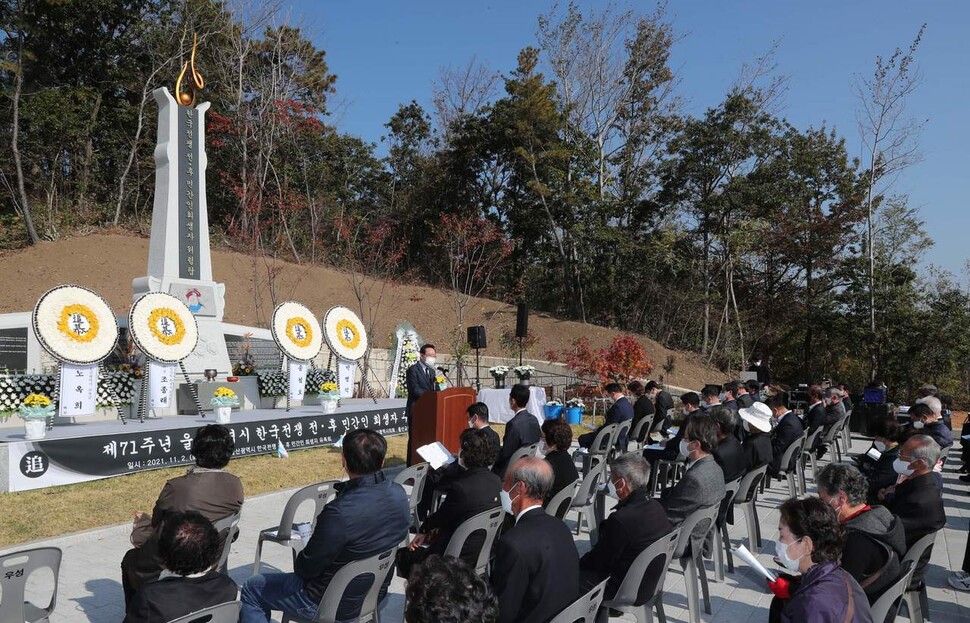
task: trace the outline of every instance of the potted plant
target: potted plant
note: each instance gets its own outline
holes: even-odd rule
[[[563,408],[563,404],[557,400],[553,400],[547,402],[544,406],[544,415],[546,419],[557,419],[562,416]]]
[[[583,402],[579,397],[568,399],[565,406],[566,420],[568,424],[574,424],[579,425],[582,421],[582,416],[585,406]]]
[[[510,370],[507,366],[501,365],[489,368],[488,372],[495,379],[495,389],[505,389],[505,379]]]
[[[530,365],[523,365],[514,367],[514,371],[518,379],[519,384],[525,385],[529,385],[531,377],[535,371],[534,367]]]
[[[227,387],[218,387],[215,391],[211,400],[211,406],[215,408],[216,423],[222,424],[226,424],[230,422],[231,413],[232,407],[239,407],[239,401],[235,392]]]
[[[446,375],[447,371],[447,368],[438,367],[437,372],[435,378],[435,382],[437,390],[441,391],[448,388],[448,384]]]
[[[18,409],[18,415],[25,423],[25,437],[29,440],[38,440],[46,437],[46,430],[47,418],[54,415],[54,406],[50,398],[41,394],[31,393],[23,400]]]
[[[331,414],[335,412],[340,397],[337,383],[334,381],[326,381],[319,386],[319,394],[324,410],[324,414]]]

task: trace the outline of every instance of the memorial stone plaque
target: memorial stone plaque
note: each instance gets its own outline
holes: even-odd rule
[[[14,328],[0,329],[0,369],[6,369],[11,371],[18,370],[26,370],[28,366],[28,327]]]
[[[226,334],[224,336],[231,363],[234,365],[242,360],[245,350],[245,345],[248,340],[250,346],[250,353],[258,370],[280,370],[280,350],[274,341],[256,338],[246,338],[242,336]]]

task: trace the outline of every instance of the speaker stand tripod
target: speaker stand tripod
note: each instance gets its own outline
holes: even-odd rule
[[[480,392],[481,388],[480,381],[480,349],[476,347],[475,352],[476,350],[476,391]]]

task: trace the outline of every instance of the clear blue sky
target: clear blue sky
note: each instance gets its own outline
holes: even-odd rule
[[[720,100],[744,63],[764,53],[778,40],[777,70],[791,79],[782,114],[800,128],[825,123],[846,137],[851,153],[860,153],[852,86],[857,75],[872,73],[875,56],[908,46],[923,21],[928,26],[916,60],[925,79],[910,103],[911,114],[928,120],[919,142],[923,160],[905,173],[893,190],[910,196],[910,205],[918,208],[935,243],[926,260],[959,274],[968,257],[970,172],[965,151],[970,142],[970,127],[966,114],[970,105],[970,2],[955,0],[920,2],[896,0],[804,0],[781,2],[774,0],[671,0],[668,11],[680,40],[672,52],[672,64],[681,81],[678,93],[688,101],[688,111],[697,114]],[[333,119],[339,130],[379,143],[385,124],[401,103],[416,100],[431,111],[431,87],[442,66],[462,66],[472,57],[501,73],[513,69],[519,49],[535,44],[536,16],[549,10],[551,3],[516,0],[453,1],[435,0],[382,1],[284,0],[291,20],[301,24],[323,50],[337,79],[337,110]],[[654,5],[644,2],[641,6],[649,13]],[[584,8],[602,3],[582,2]]]

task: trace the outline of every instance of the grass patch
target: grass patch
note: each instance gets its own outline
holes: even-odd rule
[[[167,480],[185,473],[185,466],[143,472],[108,479],[31,491],[0,494],[0,515],[5,519],[0,524],[0,547],[41,539],[54,537],[69,533],[128,522],[136,510],[151,511],[162,487]],[[271,455],[252,456],[233,459],[227,469],[242,480],[246,497],[292,488],[326,480],[340,478],[343,474],[340,451],[331,447],[291,450],[288,459],[279,459]],[[388,456],[384,466],[391,467],[403,464],[406,451],[407,435],[388,437]]]

